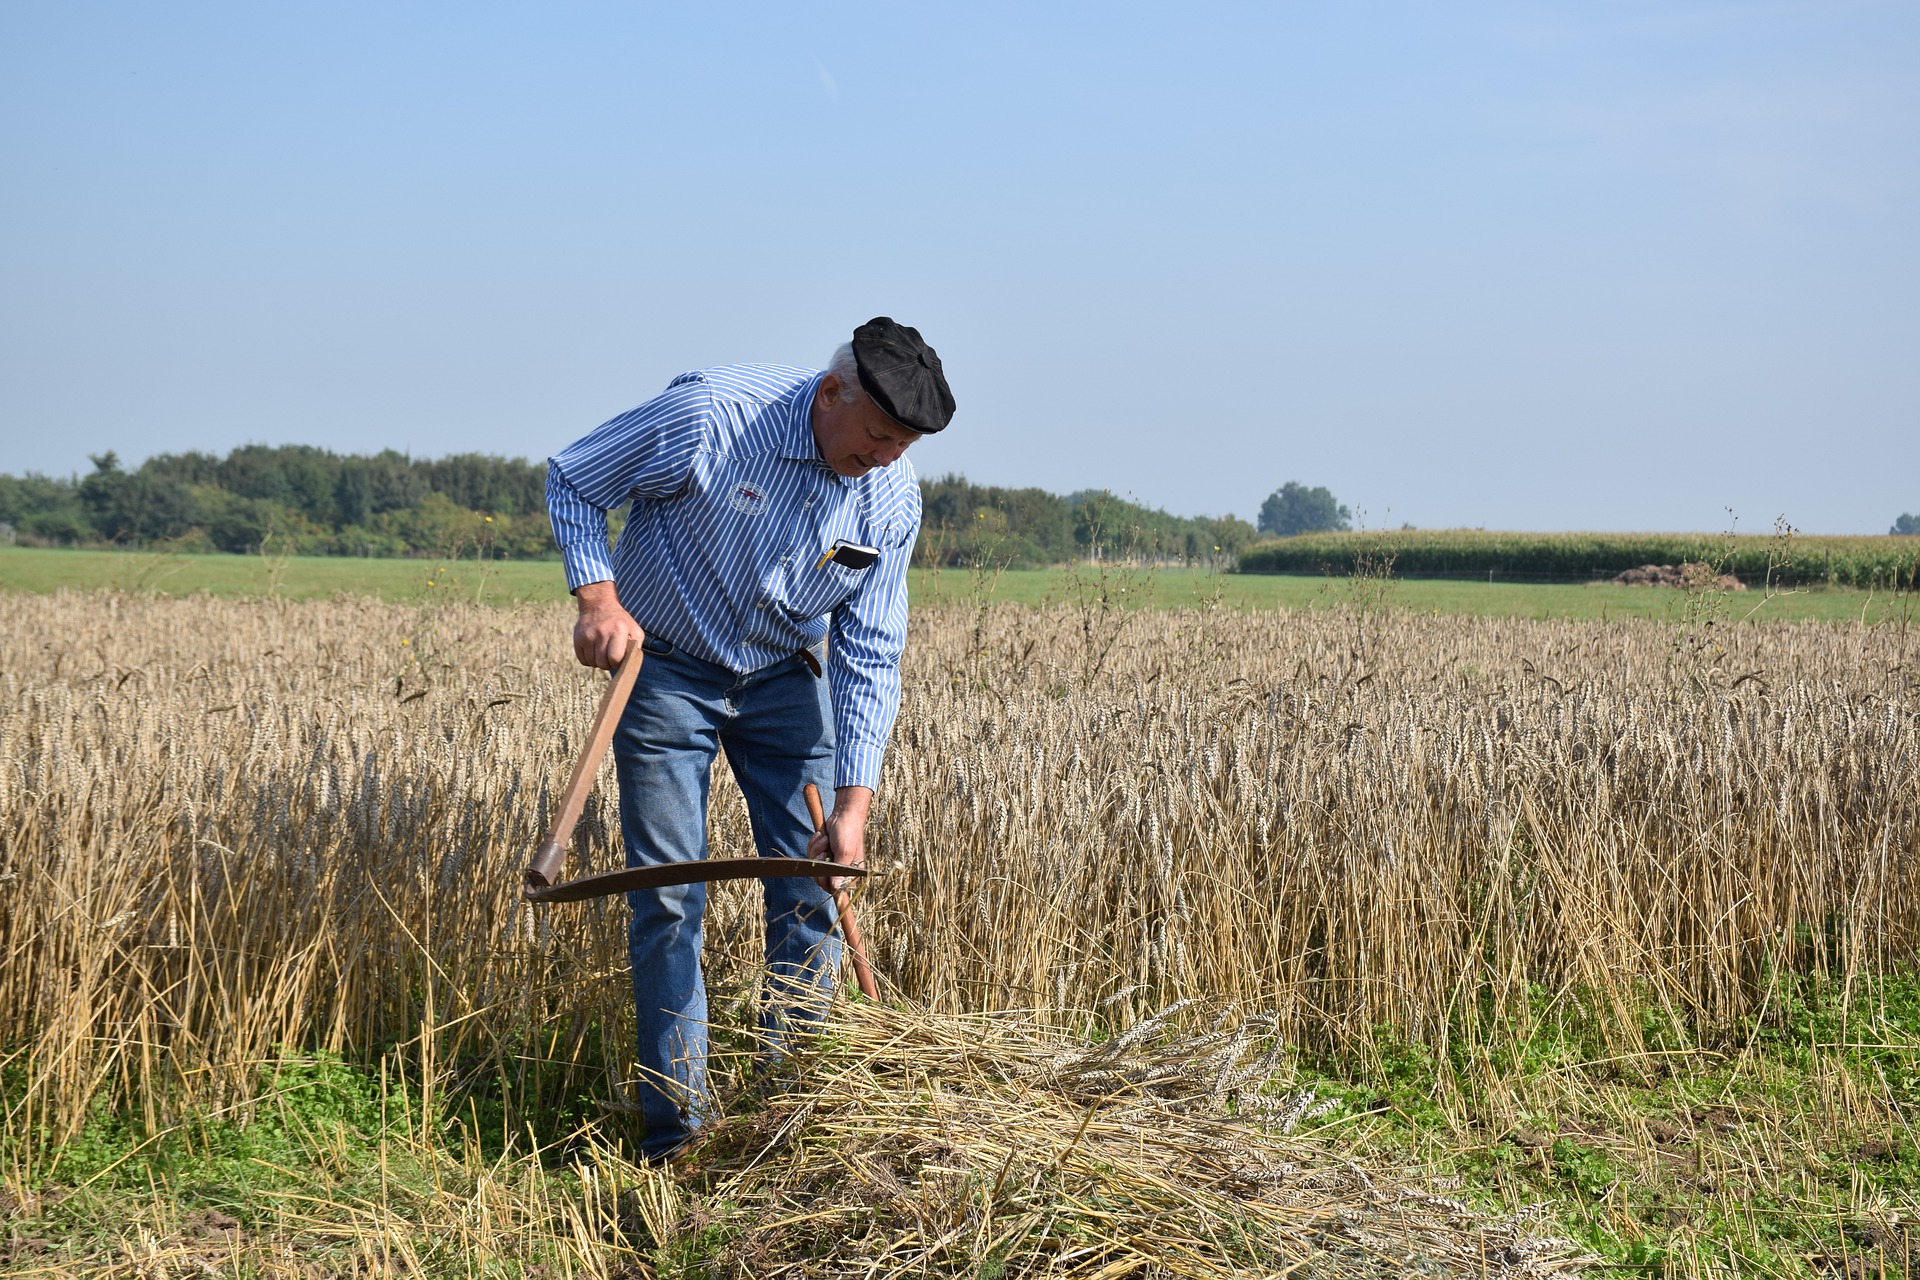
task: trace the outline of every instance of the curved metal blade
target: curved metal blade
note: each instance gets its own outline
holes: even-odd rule
[[[843,865],[823,860],[789,857],[751,857],[727,859],[704,859],[604,872],[549,886],[523,884],[522,898],[534,902],[570,902],[642,889],[698,882],[763,878],[787,878],[821,876],[858,877],[868,875],[868,868]]]

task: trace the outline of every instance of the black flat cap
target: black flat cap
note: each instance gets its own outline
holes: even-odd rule
[[[898,324],[889,317],[876,317],[855,330],[851,345],[861,386],[879,407],[899,424],[924,435],[939,432],[947,426],[956,407],[938,356],[914,328]]]

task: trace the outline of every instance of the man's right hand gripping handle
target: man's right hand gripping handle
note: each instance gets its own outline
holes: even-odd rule
[[[582,584],[575,592],[579,615],[573,633],[574,651],[579,662],[588,666],[611,670],[619,665],[631,645],[638,645],[644,641],[644,632],[619,602],[614,583],[610,581]]]

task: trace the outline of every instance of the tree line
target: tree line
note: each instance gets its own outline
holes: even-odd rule
[[[390,450],[373,455],[340,455],[312,446],[246,445],[222,457],[200,452],[156,455],[128,471],[112,451],[92,457],[93,472],[78,478],[0,475],[0,518],[18,541],[41,545],[169,546],[179,550],[380,556],[471,553],[533,558],[553,551],[544,506],[545,468],[527,461],[472,453],[425,461]]]
[[[0,541],[45,546],[169,547],[179,550],[369,556],[472,555],[520,559],[556,556],[545,510],[545,463],[474,453],[420,460],[390,449],[373,455],[342,455],[312,446],[255,444],[219,456],[204,452],[156,455],[127,470],[112,451],[94,457],[92,473],[65,478],[0,474]],[[925,510],[916,560],[923,564],[1033,567],[1086,559],[1117,558],[1163,563],[1233,565],[1256,541],[1349,529],[1352,512],[1326,488],[1287,481],[1263,502],[1255,525],[1232,515],[1181,517],[1095,489],[1062,495],[1042,489],[984,486],[952,474],[921,482]],[[1920,535],[1920,515],[1901,514],[1890,533]],[[1261,555],[1286,556],[1277,544]]]
[[[1061,496],[1039,488],[1005,488],[977,485],[956,474],[922,482],[923,516],[917,559],[922,563],[958,566],[984,564],[1000,567],[1034,567],[1078,560],[1111,558],[1166,563],[1230,564],[1257,536],[1254,526],[1236,516],[1180,517],[1094,489]]]
[[[372,455],[342,455],[312,446],[246,445],[223,456],[202,452],[154,455],[130,470],[111,451],[94,457],[92,473],[70,478],[0,475],[0,538],[32,545],[168,547],[183,551],[373,556],[474,555],[521,559],[556,555],[546,514],[544,464],[477,453],[421,460],[391,450]],[[926,564],[1035,566],[1106,557],[1168,562],[1228,564],[1257,537],[1254,526],[1236,516],[1180,517],[1094,489],[1063,496],[1040,489],[982,486],[954,474],[922,483],[924,514],[917,560]]]

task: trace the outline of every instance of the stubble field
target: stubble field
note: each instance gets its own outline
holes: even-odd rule
[[[1317,612],[1127,611],[1096,595],[1045,609],[961,603],[916,611],[904,702],[876,815],[862,919],[886,1000],[846,1006],[772,1092],[747,1090],[757,916],[751,889],[716,889],[706,939],[731,1117],[692,1164],[668,1176],[626,1163],[629,1002],[620,904],[526,907],[515,882],[590,717],[600,678],[567,662],[561,608],[180,599],[113,594],[0,595],[0,1018],[6,1123],[0,1138],[0,1264],[50,1274],[758,1274],[1394,1274],[1406,1266],[1528,1274],[1619,1264],[1674,1274],[1896,1273],[1914,1257],[1920,1087],[1920,709],[1916,641],[1901,626],[1733,625],[1697,610],[1676,624],[1445,618],[1379,611],[1363,595]],[[617,861],[610,769],[575,841],[580,871]],[[715,786],[714,855],[751,852],[738,794]]]

